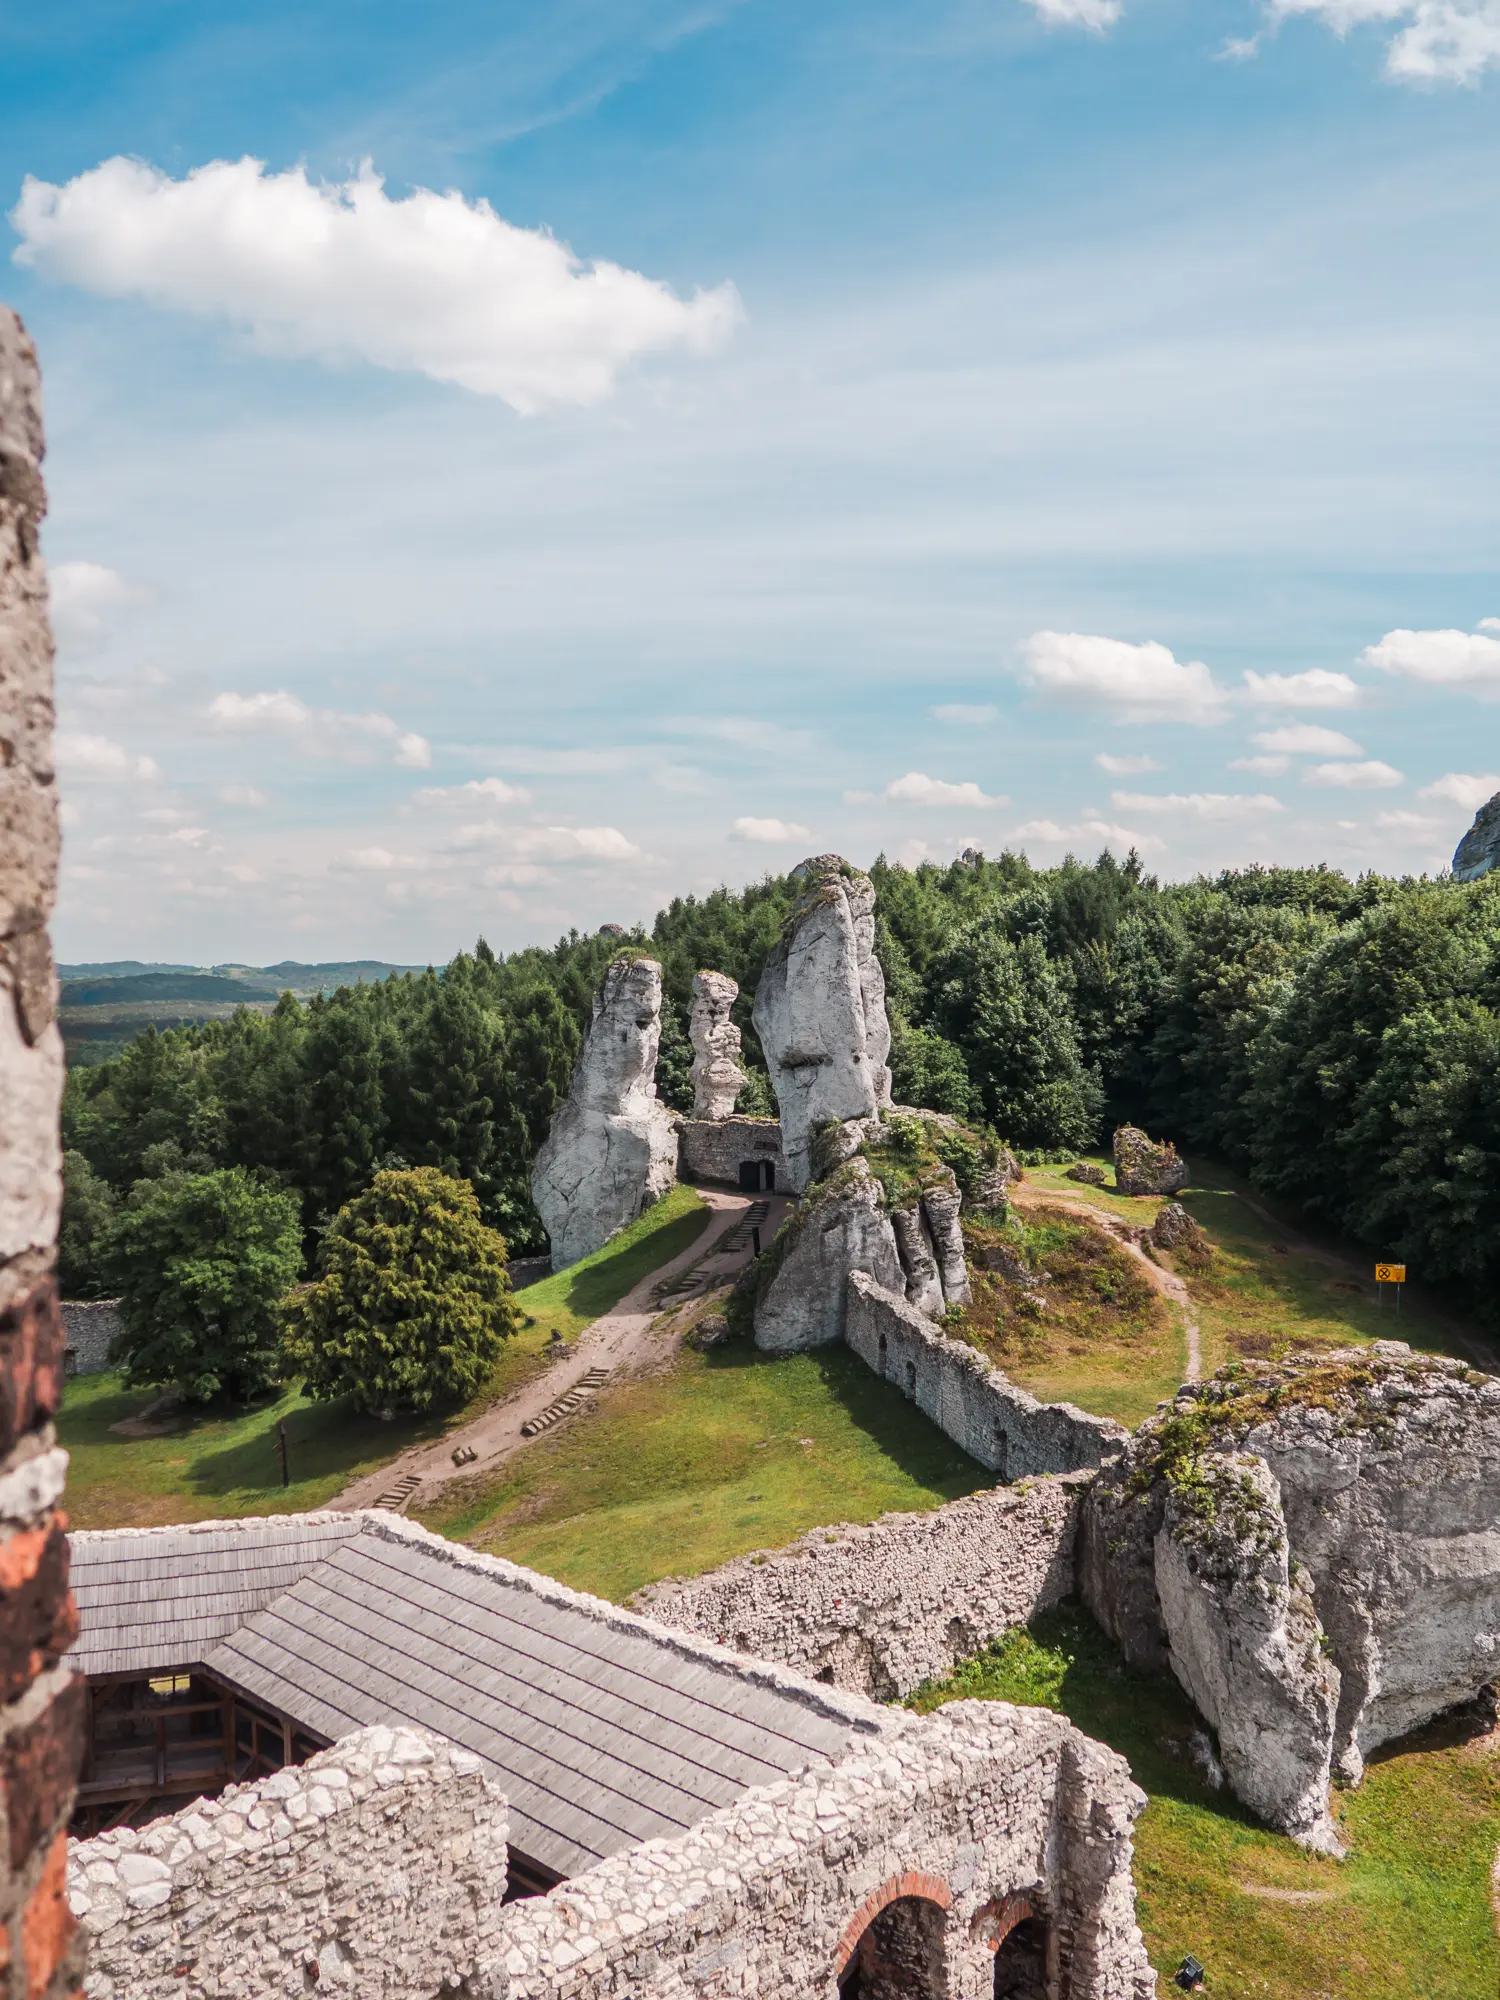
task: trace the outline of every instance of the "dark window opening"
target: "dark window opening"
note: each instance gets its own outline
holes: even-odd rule
[[[1047,1925],[1041,1918],[1028,1917],[1015,1926],[1001,1943],[996,1955],[993,1993],[996,2000],[1047,2000]]]
[[[840,2000],[948,2000],[945,1942],[946,1915],[938,1905],[921,1898],[907,1897],[890,1902],[873,1920],[861,1937],[839,1981]]]
[[[507,1884],[503,1902],[508,1904],[514,1901],[545,1895],[566,1878],[511,1846],[507,1847]]]

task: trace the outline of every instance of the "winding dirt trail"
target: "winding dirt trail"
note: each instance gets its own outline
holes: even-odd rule
[[[699,1191],[712,1213],[706,1229],[687,1249],[643,1277],[615,1306],[592,1322],[544,1373],[462,1426],[403,1453],[344,1489],[329,1505],[338,1511],[369,1507],[409,1482],[397,1505],[428,1504],[447,1482],[490,1471],[532,1441],[521,1430],[599,1370],[612,1380],[646,1371],[663,1359],[664,1342],[651,1331],[667,1304],[656,1296],[665,1282],[691,1269],[703,1279],[705,1291],[734,1275],[754,1255],[748,1239],[726,1250],[717,1247],[734,1232],[757,1197],[705,1187]],[[763,1243],[769,1243],[786,1208],[785,1198],[761,1196],[771,1209],[761,1229]],[[453,1461],[454,1451],[469,1448],[477,1455],[459,1467]]]
[[[1201,1329],[1185,1281],[1145,1255],[1130,1224],[1120,1217],[1085,1200],[1064,1195],[1048,1188],[1035,1187],[1024,1182],[1012,1183],[1006,1194],[1018,1209],[1050,1207],[1073,1213],[1100,1226],[1136,1261],[1152,1287],[1178,1307],[1185,1337],[1185,1381],[1196,1381],[1202,1377]]]

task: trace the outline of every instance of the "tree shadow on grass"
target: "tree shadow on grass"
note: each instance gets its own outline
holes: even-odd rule
[[[186,1479],[190,1490],[203,1495],[265,1490],[270,1498],[282,1490],[277,1428],[278,1420],[285,1422],[292,1489],[336,1477],[342,1478],[442,1433],[452,1412],[397,1417],[388,1422],[354,1408],[347,1397],[329,1403],[288,1405],[286,1400],[264,1406],[252,1431],[217,1449],[205,1450],[194,1458]]]
[[[905,1476],[948,1500],[994,1484],[994,1475],[967,1455],[893,1385],[876,1376],[860,1359],[839,1342],[807,1351],[801,1358],[814,1365],[830,1393],[850,1419]],[[762,1352],[741,1337],[710,1351],[706,1358],[710,1371],[782,1366],[790,1357]]]

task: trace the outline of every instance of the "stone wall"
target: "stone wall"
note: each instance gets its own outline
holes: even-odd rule
[[[1012,1383],[968,1343],[947,1338],[916,1309],[857,1269],[849,1277],[844,1340],[874,1371],[903,1390],[929,1418],[972,1457],[1005,1481],[1095,1467],[1125,1448],[1130,1435],[1121,1425],[1064,1403],[1044,1403]]]
[[[775,1190],[788,1191],[787,1171],[782,1152],[780,1123],[776,1119],[733,1116],[722,1120],[682,1119],[679,1131],[679,1177],[690,1180],[716,1182],[739,1187],[741,1163],[748,1160],[765,1161],[773,1166]]]
[[[649,1586],[633,1601],[654,1618],[744,1652],[784,1663],[841,1688],[885,1700],[906,1694],[926,1680],[940,1678],[995,1637],[1061,1600],[1074,1590],[1074,1551],[1081,1498],[1093,1475],[1085,1472],[979,1493],[925,1513],[885,1515],[870,1525],[815,1530],[783,1549],[737,1559],[703,1576]]]
[[[68,1375],[87,1375],[105,1371],[109,1366],[108,1351],[111,1343],[121,1329],[118,1299],[92,1301],[63,1301],[60,1308],[65,1339],[65,1367]]]
[[[52,648],[39,537],[45,506],[40,384],[35,352],[17,317],[0,307],[0,1585],[0,1751],[7,1831],[0,1855],[0,1989],[28,2000],[56,2000],[75,1991],[81,1963],[65,1898],[66,1835],[82,1744],[83,1686],[61,1662],[77,1631],[59,1506],[67,1462],[51,1427],[62,1394],[64,1338],[52,1269],[62,1193],[58,1119],[64,1056],[55,1020],[56,983],[46,928],[57,886],[58,822],[52,756]]]
[[[69,1899],[90,1941],[86,2000],[172,1995],[174,2000],[238,2000],[317,1991],[363,2000],[426,2000],[458,1985],[499,1933],[507,1865],[505,1804],[474,1756],[422,1731],[375,1727],[356,1731],[310,1761],[138,1829],[108,1833],[74,1846],[69,1869]]]
[[[757,1788],[681,1836],[614,1857],[542,1898],[508,1906],[497,1948],[475,1985],[492,2000],[836,2000],[837,1982],[871,1925],[903,1898],[928,1917],[934,1960],[898,1988],[913,2000],[989,2000],[995,1990],[995,1954],[1021,1916],[1036,1914],[1053,1930],[1057,1992],[1073,2000],[1148,2000],[1157,1990],[1134,1919],[1131,1828],[1145,1801],[1121,1759],[1048,1711],[964,1701],[925,1718],[894,1713],[876,1742],[861,1745],[841,1763]]]

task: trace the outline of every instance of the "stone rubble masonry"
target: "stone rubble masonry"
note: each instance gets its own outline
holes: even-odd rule
[[[569,1096],[555,1113],[548,1136],[536,1155],[531,1184],[533,1199],[550,1238],[553,1271],[561,1271],[596,1250],[663,1196],[675,1182],[678,1147],[676,1116],[656,1098],[655,1071],[659,1048],[662,989],[660,964],[646,956],[624,952],[609,965],[593,1001],[592,1021],[572,1075]]]
[[[945,1337],[919,1310],[857,1268],[849,1274],[844,1334],[847,1345],[884,1379],[893,1383],[968,1454],[1005,1481],[1097,1467],[1125,1449],[1131,1434],[1114,1420],[1093,1416],[1068,1403],[1044,1403],[1010,1381],[967,1342]]]
[[[680,1121],[678,1175],[689,1180],[721,1183],[736,1187],[740,1186],[740,1165],[747,1161],[771,1164],[775,1188],[783,1191],[787,1185],[787,1168],[782,1154],[780,1125],[778,1120],[736,1115],[717,1120],[694,1118]]]
[[[435,1995],[457,1985],[500,1935],[507,1866],[505,1801],[474,1755],[424,1731],[378,1726],[358,1730],[306,1762],[134,1830],[113,1831],[74,1846],[68,1870],[69,1900],[90,1941],[85,2000],[172,1995],[174,2000],[237,2000],[317,1991],[367,2000]]]
[[[674,1840],[655,1841],[606,1861],[541,1898],[507,1906],[500,1943],[473,1986],[490,2000],[830,2000],[866,1925],[897,1898],[918,1897],[941,1913],[940,1990],[951,2000],[988,2000],[994,1991],[994,1953],[1018,1912],[1029,1906],[1051,1926],[1056,1940],[1059,1991],[1073,2000],[1148,2000],[1157,1989],[1134,1918],[1132,1825],[1145,1803],[1122,1758],[1084,1737],[1060,1715],[994,1703],[960,1702],[926,1718],[891,1713],[875,1742],[858,1743],[834,1768],[814,1768],[753,1790]]]
[[[752,1017],[767,1060],[779,1108],[789,1187],[800,1194],[815,1176],[809,1154],[816,1128],[871,1118],[891,1102],[889,1059],[890,1039],[883,974],[874,950],[874,889],[870,879],[836,855],[824,855],[802,862],[791,874],[802,885],[798,901],[766,959],[756,992]]]
[[[121,1328],[118,1299],[86,1301],[63,1301],[60,1308],[64,1329],[66,1370],[69,1375],[86,1375],[105,1371],[109,1366],[108,1349]]]
[[[737,1559],[703,1576],[648,1585],[632,1602],[655,1619],[712,1638],[745,1654],[775,1659],[830,1684],[883,1701],[906,1695],[926,1681],[945,1678],[959,1662],[1072,1593],[1078,1509],[1092,1474],[1085,1472],[984,1491],[927,1512],[883,1515],[874,1524],[815,1530],[782,1549]]]
[[[693,978],[689,1017],[689,1035],[694,1054],[690,1072],[694,1088],[693,1118],[714,1121],[728,1119],[748,1078],[740,1063],[741,1033],[731,1020],[731,1010],[740,990],[735,980],[715,971],[701,970]]]
[[[52,647],[39,534],[45,507],[40,382],[34,348],[15,314],[0,307],[0,1777],[5,1809],[0,1861],[0,2000],[57,2000],[76,1993],[82,1955],[65,1899],[66,1833],[82,1749],[83,1686],[60,1661],[77,1633],[60,1502],[67,1462],[51,1427],[62,1393],[64,1338],[52,1269],[62,1194],[58,1125],[64,1054],[55,1021],[56,983],[46,928],[57,886],[58,824],[52,757]]]

